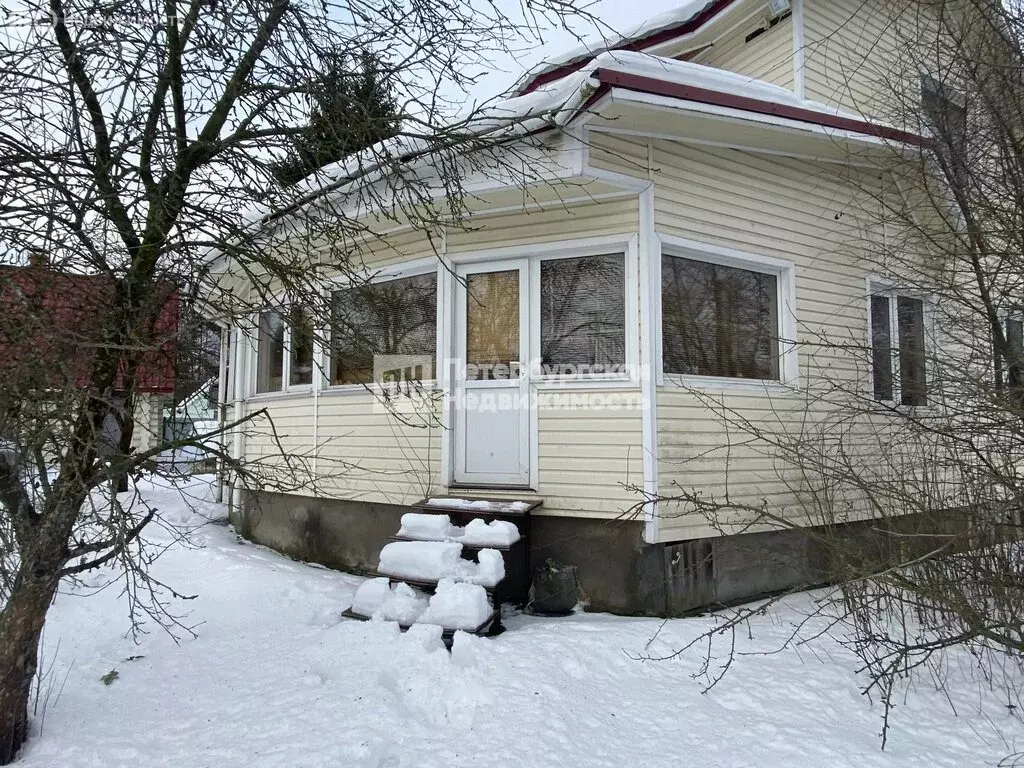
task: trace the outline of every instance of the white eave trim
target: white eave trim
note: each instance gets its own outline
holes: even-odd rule
[[[647,93],[623,88],[612,88],[607,97],[608,103],[643,107],[655,110],[704,114],[731,122],[754,124],[767,130],[789,133],[811,134],[832,140],[840,140],[881,148],[889,146],[885,140],[877,136],[796,120],[742,110]]]

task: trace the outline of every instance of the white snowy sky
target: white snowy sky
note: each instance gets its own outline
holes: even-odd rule
[[[493,69],[479,80],[469,93],[470,101],[485,102],[510,87],[524,73],[543,60],[579,46],[579,41],[571,32],[559,29],[551,29],[544,32],[545,43],[534,49],[517,55],[507,55],[493,62]],[[578,35],[595,41],[634,28],[650,17],[686,4],[687,0],[597,0],[586,9],[610,28],[598,30],[593,24],[580,23],[574,31]]]

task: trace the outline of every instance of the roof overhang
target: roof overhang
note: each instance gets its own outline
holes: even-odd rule
[[[841,163],[875,165],[891,160],[893,151],[917,150],[929,146],[930,140],[925,136],[842,114],[836,114],[668,81],[600,68],[593,74],[600,85],[586,106],[584,122],[593,129],[663,138],[717,146],[730,146],[768,153]],[[666,113],[671,113],[672,119],[666,121]]]
[[[643,75],[602,68],[594,72],[594,77],[604,86],[691,103],[723,108],[750,115],[753,120],[768,117],[792,123],[800,124],[915,146],[927,146],[930,140],[925,136],[864,119],[856,119],[850,116],[758,99],[747,96],[695,86],[688,84],[658,79]]]
[[[526,94],[560,79],[578,70],[601,51],[625,51],[657,53],[660,46],[694,35],[726,12],[741,4],[743,0],[709,0],[702,8],[698,8],[692,15],[662,28],[657,28],[648,33],[621,38],[615,41],[604,43],[538,69],[535,73],[527,75],[524,81],[513,90],[518,94]],[[701,46],[694,55],[708,46]]]

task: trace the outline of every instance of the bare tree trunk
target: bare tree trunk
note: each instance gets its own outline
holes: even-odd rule
[[[0,765],[5,765],[13,761],[27,737],[28,706],[32,682],[37,667],[38,649],[48,607],[59,584],[58,569],[40,567],[39,558],[22,561],[16,585],[0,617]]]

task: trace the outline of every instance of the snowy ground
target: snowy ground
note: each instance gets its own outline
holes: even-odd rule
[[[197,549],[174,546],[155,564],[157,575],[180,592],[199,596],[177,607],[199,636],[176,643],[155,627],[136,644],[126,634],[128,624],[117,582],[89,597],[60,594],[47,625],[43,665],[49,669],[50,701],[24,754],[23,767],[136,767],[361,766],[387,768],[458,768],[462,766],[819,766],[940,766],[995,765],[1019,746],[1021,726],[997,700],[978,705],[980,684],[954,669],[952,685],[976,704],[954,713],[943,695],[921,682],[901,697],[886,751],[879,749],[880,709],[860,694],[855,658],[827,638],[770,656],[741,656],[728,676],[708,693],[695,678],[703,655],[696,649],[671,662],[640,662],[635,654],[671,652],[710,625],[711,617],[662,622],[582,613],[561,620],[510,616],[506,634],[494,639],[458,636],[451,655],[429,637],[399,633],[392,624],[351,622],[340,617],[361,579],[298,563],[239,540],[227,526],[213,523],[196,534]],[[761,621],[742,651],[776,648],[810,600],[802,596]],[[171,491],[161,487],[146,489],[170,515],[186,515]],[[95,587],[114,576],[112,572],[91,577]],[[100,678],[115,668],[119,676],[107,686]],[[223,515],[221,508],[205,505],[208,515]]]

